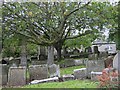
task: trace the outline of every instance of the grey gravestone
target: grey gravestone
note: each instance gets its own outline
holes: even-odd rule
[[[63,81],[74,80],[74,75],[73,75],[67,74],[69,75],[64,75],[62,76],[63,80]]]
[[[37,65],[46,64],[48,62],[44,61],[32,61],[31,64],[33,65]]]
[[[22,86],[26,84],[26,67],[10,67],[8,75],[8,85],[11,86]]]
[[[86,78],[86,68],[83,68],[79,69],[75,69],[74,71],[74,75],[75,79],[82,79]]]
[[[115,56],[113,60],[113,68],[116,68],[120,74],[120,50]]]
[[[74,60],[74,62],[76,66],[81,65],[83,64],[83,60]]]
[[[66,60],[64,64],[65,64],[65,67],[74,66],[75,66],[75,64],[74,60]]]
[[[7,64],[0,64],[0,86],[5,85],[7,85],[8,77],[8,68]]]
[[[49,66],[48,67],[48,71],[50,75],[50,77],[56,77],[56,76],[60,77],[60,69],[59,65],[54,64]]]
[[[96,54],[89,54],[88,56],[88,60],[97,60],[98,59],[98,55]]]
[[[48,78],[48,69],[47,65],[33,65],[29,66],[30,81],[31,80],[39,80]]]
[[[88,60],[86,64],[87,76],[89,79],[91,76],[91,71],[96,72],[100,72],[105,68],[104,61],[105,60]]]

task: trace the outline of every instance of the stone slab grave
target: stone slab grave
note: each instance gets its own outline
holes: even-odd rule
[[[120,74],[120,50],[115,56],[113,60],[113,68],[116,68]]]
[[[49,66],[48,67],[49,76],[51,77],[60,77],[60,69],[59,65],[53,64]]]
[[[102,72],[93,72],[92,70],[91,75],[91,80],[96,81],[98,80],[97,76],[102,75]]]
[[[74,69],[74,71],[73,71],[75,79],[82,79],[86,78],[86,68],[83,68],[79,69]]]
[[[100,72],[105,68],[104,61],[105,60],[88,60],[86,64],[86,72],[87,70],[86,74],[87,72],[87,77],[90,78],[91,77],[91,73],[92,71],[95,72]]]
[[[48,72],[48,68],[46,64],[42,64],[44,65],[33,65],[29,66],[29,70],[30,78],[31,82],[33,80],[39,80],[48,78],[48,74],[49,76]]]
[[[48,82],[55,82],[59,81],[59,78],[57,77],[52,77],[54,78],[50,78],[39,80],[34,80],[29,83],[31,84],[35,84]]]
[[[9,68],[8,79],[8,86],[22,86],[26,84],[26,67],[11,67]]]
[[[62,76],[63,80],[63,81],[74,80],[74,75],[68,74],[69,75],[64,75]]]
[[[82,60],[74,60],[75,66],[76,66],[84,64],[84,61]]]
[[[8,68],[7,64],[0,64],[0,86],[5,85],[7,85],[8,77]]]

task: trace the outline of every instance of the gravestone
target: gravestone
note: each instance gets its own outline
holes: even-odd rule
[[[49,66],[48,65],[48,70],[50,77],[58,77],[56,76],[60,77],[60,69],[59,65],[53,64]]]
[[[115,56],[113,60],[113,68],[116,68],[120,74],[120,50]]]
[[[88,60],[97,60],[98,59],[98,55],[96,54],[89,54],[88,56]]]
[[[7,64],[0,64],[0,86],[5,85],[7,85],[8,77],[8,68]]]
[[[81,65],[83,64],[83,60],[74,60],[74,62],[76,66]]]
[[[48,69],[47,65],[33,65],[29,66],[30,81],[31,80],[39,80],[48,78]]]
[[[63,81],[74,80],[74,75],[73,75],[67,74],[69,75],[64,75],[62,76],[63,80]]]
[[[75,64],[74,60],[65,60],[65,64],[64,62],[65,67],[75,66]]]
[[[82,79],[86,78],[86,68],[83,68],[79,69],[75,69],[74,71],[74,75],[75,79]]]
[[[100,72],[105,68],[104,61],[105,60],[88,60],[86,64],[87,76],[89,79],[91,76],[91,71],[96,72]]]
[[[8,79],[8,86],[22,86],[26,84],[26,67],[11,67],[9,68]]]

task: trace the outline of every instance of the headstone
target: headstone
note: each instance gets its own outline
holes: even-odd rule
[[[89,54],[88,57],[89,60],[97,60],[98,59],[98,55],[96,54]]]
[[[66,67],[75,66],[75,64],[74,60],[65,60],[64,64],[65,66]]]
[[[64,75],[62,76],[63,80],[63,81],[74,80],[74,75],[73,75],[67,74],[69,75]]]
[[[104,61],[105,60],[88,60],[86,64],[87,76],[89,79],[91,76],[91,71],[96,72],[100,72],[105,68]]]
[[[86,68],[83,68],[79,69],[75,69],[74,71],[74,75],[75,79],[82,79],[86,78]]]
[[[92,70],[91,75],[91,80],[96,81],[99,79],[96,77],[102,75],[102,72],[93,72]]]
[[[60,77],[60,69],[59,65],[53,64],[49,66],[48,65],[48,70],[50,77],[56,77],[56,76]]]
[[[113,68],[116,68],[120,74],[120,50],[115,56],[113,60]]]
[[[39,80],[48,78],[48,69],[47,65],[33,65],[29,66],[30,81],[31,80]]]
[[[74,60],[74,62],[76,66],[81,65],[83,64],[83,60]]]
[[[59,78],[57,77],[52,77],[54,78],[50,78],[39,80],[34,80],[29,83],[31,84],[35,84],[48,82],[54,82],[59,81]]]
[[[26,84],[26,67],[11,67],[9,68],[8,79],[8,85],[11,86],[22,86]]]
[[[8,68],[7,64],[0,64],[0,86],[5,85],[7,85],[8,77]]]

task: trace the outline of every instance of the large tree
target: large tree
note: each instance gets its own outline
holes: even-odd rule
[[[108,3],[102,3],[102,6],[100,2],[99,3],[95,2],[93,3],[87,2],[89,3],[77,2],[42,2],[36,3],[32,2],[26,3],[19,3],[15,2],[17,3],[4,3],[3,6],[3,24],[5,28],[4,29],[4,30],[8,30],[24,36],[27,38],[27,41],[40,45],[48,46],[57,48],[56,49],[58,54],[58,58],[60,59],[62,46],[64,44],[65,40],[73,39],[90,34],[92,31],[92,35],[94,31],[96,35],[98,32],[103,30],[105,25],[107,25],[108,21],[107,19],[109,19],[105,12],[110,9],[105,9],[105,11],[103,7],[105,6],[108,7],[111,5]],[[53,50],[49,48],[49,50],[51,50],[52,51]]]

